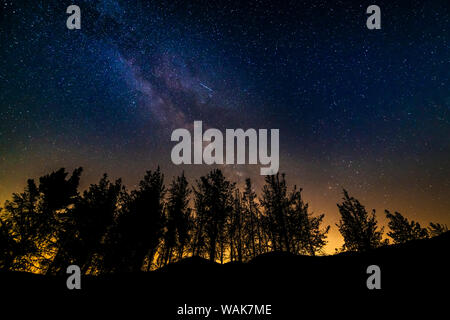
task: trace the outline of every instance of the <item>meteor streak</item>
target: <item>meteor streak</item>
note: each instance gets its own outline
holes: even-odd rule
[[[200,82],[200,85],[211,92],[213,92],[213,90],[207,86]]]

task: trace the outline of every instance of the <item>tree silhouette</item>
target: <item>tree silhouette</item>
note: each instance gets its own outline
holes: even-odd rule
[[[174,257],[178,260],[182,258],[189,243],[192,224],[191,210],[188,206],[189,202],[189,196],[191,192],[188,187],[188,183],[183,172],[182,175],[173,180],[168,190],[168,198],[166,207],[167,217],[167,222],[166,231],[164,235],[164,244],[161,256],[163,260],[163,265],[170,263]]]
[[[78,194],[77,190],[82,169],[80,168],[74,170],[71,176],[67,179],[68,173],[62,168],[57,171],[51,173],[40,178],[38,187],[33,179],[29,179],[23,193],[13,194],[12,200],[5,203],[4,217],[2,221],[3,228],[9,228],[6,238],[9,244],[10,252],[14,251],[14,261],[9,260],[9,268],[17,270],[32,270],[38,272],[44,272],[51,263],[60,243],[61,230],[60,226],[66,213],[73,204]]]
[[[428,227],[429,233],[429,234],[431,237],[438,236],[446,232],[448,232],[448,228],[447,226],[443,224],[430,222],[430,226]]]
[[[266,183],[263,188],[263,193],[261,203],[265,211],[265,220],[264,224],[268,232],[272,250],[277,251],[277,250],[290,252],[290,242],[288,236],[288,221],[287,221],[289,213],[289,201],[287,193],[287,187],[284,174],[280,175],[277,173],[276,175],[266,176],[265,181]]]
[[[298,190],[295,187],[290,196],[290,208],[288,218],[288,226],[290,237],[290,247],[294,253],[314,255],[322,250],[326,243],[327,234],[331,226],[327,226],[322,231],[321,226],[325,214],[322,214],[316,217],[312,216],[308,211],[308,204],[303,201],[301,194],[302,189]]]
[[[233,209],[230,215],[227,225],[228,235],[230,250],[230,260],[233,261],[243,262],[245,260],[244,245],[244,221],[242,201],[242,197],[241,193],[239,189],[235,189],[233,203]]]
[[[356,199],[349,196],[347,191],[344,188],[343,193],[344,195],[342,204],[337,204],[341,217],[340,222],[336,224],[340,232],[344,239],[343,249],[353,251],[365,251],[373,249],[380,246],[383,229],[382,227],[379,231],[375,215],[375,210],[369,215],[363,205]]]
[[[262,214],[259,203],[257,201],[257,196],[252,186],[251,180],[247,177],[245,184],[245,189],[242,196],[242,213],[244,224],[243,228],[244,230],[243,237],[246,260],[251,259],[259,255],[268,251],[268,246],[267,233],[263,228]]]
[[[121,209],[115,222],[108,233],[105,241],[108,245],[109,250],[105,254],[103,261],[103,267],[109,272],[133,272],[140,271],[143,267],[145,262],[147,271],[152,268],[154,258],[161,240],[166,222],[164,211],[163,197],[165,193],[164,178],[159,166],[155,172],[148,171],[139,184],[139,188],[131,192],[131,194],[123,194]]]
[[[108,228],[112,223],[117,210],[120,193],[123,188],[120,178],[113,183],[110,182],[105,173],[98,184],[91,184],[88,190],[84,191],[83,195],[77,199],[74,207],[67,216],[66,223],[61,226],[64,233],[59,250],[48,272],[57,273],[64,272],[68,264],[77,264],[85,274],[91,267],[95,269],[98,258],[102,252],[102,240]]]
[[[305,254],[314,255],[321,250],[326,243],[327,234],[329,230],[329,225],[322,230],[321,226],[324,216],[313,217],[308,211],[308,205],[302,200],[301,191],[294,186],[293,190],[288,194],[284,173],[280,176],[278,175],[266,177],[266,184],[263,188],[263,195],[261,203],[266,212],[262,218],[265,231],[269,236],[272,250],[279,250],[299,254]]]
[[[388,225],[391,231],[386,234],[393,239],[394,243],[404,243],[408,241],[419,239],[424,239],[430,237],[426,228],[422,228],[418,222],[413,221],[409,222],[407,218],[406,218],[398,212],[396,212],[393,214],[386,210],[385,209],[386,216],[389,220]]]
[[[194,190],[194,200],[196,212],[196,228],[194,237],[194,255],[206,252],[210,261],[215,261],[218,256],[217,248],[219,250],[219,257],[223,263],[226,237],[226,222],[233,210],[233,191],[236,185],[226,180],[221,170],[216,169],[204,176],[200,177]]]
[[[8,270],[12,268],[14,259],[19,253],[19,249],[18,244],[14,240],[10,234],[10,230],[12,230],[11,221],[3,217],[2,208],[0,208],[0,269]]]
[[[67,179],[68,174],[63,167],[59,170],[44,176],[39,179],[39,191],[41,195],[41,208],[42,212],[40,216],[41,221],[37,223],[41,226],[40,235],[40,241],[45,247],[46,252],[45,257],[50,256],[54,259],[45,259],[40,262],[41,266],[47,268],[47,272],[52,269],[50,267],[56,259],[53,257],[59,252],[63,238],[65,237],[63,224],[67,221],[67,216],[71,211],[71,209],[78,199],[78,188],[80,177],[82,172],[82,168],[75,169],[70,177]]]
[[[27,270],[34,269],[41,267],[34,262],[39,254],[40,231],[41,225],[39,202],[40,193],[33,179],[28,179],[26,188],[23,193],[14,193],[11,201],[6,201],[5,206],[5,214],[9,220],[8,226],[10,227],[9,233],[15,244],[15,254],[14,265],[9,266],[16,270]],[[3,222],[4,227],[7,224]]]

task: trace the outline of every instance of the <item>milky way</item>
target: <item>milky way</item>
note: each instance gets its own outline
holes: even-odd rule
[[[450,81],[450,5],[448,1],[376,1],[382,12],[382,30],[367,30],[366,23],[368,2],[334,1],[249,1],[131,1],[36,1],[32,4],[6,0],[2,5],[0,31],[0,202],[23,188],[28,177],[36,177],[61,167],[69,169],[80,166],[85,168],[82,183],[85,187],[107,172],[113,177],[122,177],[129,188],[133,188],[147,169],[161,165],[168,179],[184,170],[192,180],[212,168],[207,166],[174,166],[170,160],[170,134],[174,128],[191,128],[194,120],[201,120],[207,128],[280,128],[280,171],[286,172],[288,182],[303,187],[305,198],[315,213],[325,213],[328,224],[334,225],[338,218],[337,206],[343,186],[370,208],[376,208],[382,223],[384,209],[396,210],[423,223],[434,221],[450,224]],[[258,190],[263,182],[257,166],[222,166],[228,178],[241,184],[247,175],[253,178]],[[81,30],[67,30],[65,9],[72,4],[80,6],[82,14]],[[331,229],[329,251],[341,242],[335,227]]]

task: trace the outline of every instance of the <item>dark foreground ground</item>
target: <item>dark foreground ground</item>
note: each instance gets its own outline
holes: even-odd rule
[[[313,313],[319,318],[337,313],[344,315],[359,315],[364,318],[369,314],[383,310],[387,305],[398,313],[416,308],[415,301],[420,304],[431,301],[430,308],[448,311],[449,307],[440,301],[449,301],[449,256],[450,232],[435,238],[411,242],[405,245],[384,247],[365,254],[353,254],[349,253],[324,257],[311,257],[274,253],[261,256],[246,264],[232,264],[218,265],[199,258],[190,258],[155,272],[135,274],[120,274],[103,277],[82,277],[82,290],[67,290],[65,277],[50,277],[19,273],[0,272],[1,310],[13,309],[14,315],[39,314],[53,318],[63,318],[74,313],[88,318],[123,317],[127,319],[205,319],[204,315],[188,316],[177,315],[178,306],[210,306],[214,310],[225,304],[271,304],[271,315],[249,316],[242,315],[224,316],[218,313],[211,315],[207,319],[309,319]],[[367,275],[366,270],[367,266],[376,264],[381,268],[381,290],[369,290],[366,286]],[[361,312],[355,307],[365,307]],[[306,310],[310,315],[305,317]]]

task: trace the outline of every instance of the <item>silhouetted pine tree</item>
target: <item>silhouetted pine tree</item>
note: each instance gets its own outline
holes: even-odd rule
[[[324,214],[314,217],[308,211],[308,204],[303,201],[301,194],[302,189],[297,190],[295,187],[290,196],[290,212],[288,216],[288,224],[290,244],[293,253],[314,255],[319,252],[325,246],[326,242],[327,234],[331,226],[327,226],[323,229],[320,228],[323,221]]]
[[[446,232],[448,232],[448,228],[447,226],[443,224],[430,222],[430,226],[428,228],[430,237],[432,237],[440,235]]]
[[[391,213],[387,210],[385,210],[386,216],[389,220],[388,225],[391,231],[387,232],[387,235],[393,239],[394,243],[404,243],[411,240],[424,239],[429,237],[428,231],[426,228],[422,228],[418,222],[413,221],[409,222],[407,218],[400,214],[399,212]]]
[[[62,168],[57,171],[39,178],[39,187],[31,178],[27,182],[27,186],[24,192],[19,194],[13,194],[13,200],[5,202],[5,216],[9,221],[5,224],[10,228],[8,234],[15,243],[12,247],[15,249],[13,270],[25,270],[37,272],[42,272],[47,269],[59,247],[61,234],[61,224],[65,215],[74,202],[78,194],[77,189],[82,168],[75,170],[67,180],[68,173]]]
[[[82,273],[86,273],[90,268],[92,273],[98,269],[97,262],[98,258],[103,254],[102,240],[108,228],[112,223],[117,212],[118,203],[123,187],[120,178],[112,184],[105,173],[97,184],[91,184],[88,190],[84,191],[82,196],[78,198],[73,208],[67,216],[66,223],[62,225],[64,235],[61,239],[60,248],[49,270],[51,273],[64,272],[67,265],[74,264],[80,266]]]
[[[250,179],[246,179],[244,192],[242,198],[243,233],[243,238],[246,260],[251,259],[262,253],[266,252],[266,240],[261,219],[261,214],[257,200],[257,194],[253,191],[251,181]]]
[[[366,251],[380,246],[383,229],[382,227],[379,231],[375,215],[375,210],[369,215],[363,205],[356,199],[349,196],[347,190],[343,190],[344,195],[342,204],[337,204],[341,217],[341,218],[337,226],[344,239],[343,249],[353,251]]]
[[[243,228],[244,226],[244,220],[242,203],[241,199],[242,195],[239,189],[235,189],[234,195],[233,208],[227,223],[228,236],[230,256],[230,261],[236,261],[241,262],[245,260],[244,253],[244,240],[243,242],[244,232]]]
[[[166,207],[167,219],[166,231],[164,235],[164,243],[162,252],[163,262],[164,265],[170,263],[175,258],[179,260],[183,257],[186,248],[190,240],[190,233],[192,228],[191,209],[188,207],[190,190],[183,171],[182,175],[173,180],[168,190],[168,198]]]
[[[14,270],[18,270],[25,271],[33,269],[34,271],[40,266],[32,262],[39,254],[39,244],[40,228],[39,224],[40,220],[38,215],[40,215],[39,200],[40,195],[37,187],[33,179],[29,179],[23,193],[13,193],[11,201],[5,201],[3,226],[9,228],[10,239],[14,239],[15,245],[10,247],[16,249],[13,253],[14,257],[14,262],[9,267]]]
[[[266,176],[265,181],[266,183],[263,188],[261,203],[265,211],[265,219],[264,224],[269,235],[270,243],[272,250],[277,251],[277,250],[291,252],[289,237],[288,236],[288,221],[287,221],[289,213],[289,201],[287,193],[287,187],[284,174],[280,176],[278,173],[275,175]]]
[[[12,268],[15,257],[19,254],[19,248],[17,243],[12,237],[9,230],[12,230],[11,220],[4,216],[2,208],[0,208],[0,270],[9,270]]]
[[[210,261],[215,261],[218,256],[223,259],[224,250],[226,238],[226,230],[225,225],[227,220],[233,209],[233,196],[234,184],[225,179],[221,170],[216,169],[204,176],[200,177],[194,190],[194,199],[196,214],[196,229],[194,235],[194,248],[193,253],[196,254],[206,253]]]
[[[165,194],[164,177],[159,168],[155,171],[147,171],[137,190],[132,191],[130,195],[124,195],[122,206],[119,214],[114,225],[108,233],[105,241],[110,249],[104,258],[105,270],[110,271],[133,272],[140,271],[146,261],[146,269],[150,271],[158,247],[162,238],[166,220],[164,213],[164,206],[163,199]]]
[[[82,168],[75,169],[70,177],[67,179],[68,174],[63,168],[44,176],[39,179],[39,189],[42,199],[41,204],[42,212],[40,226],[41,224],[41,243],[45,242],[45,257],[51,257],[40,262],[41,266],[50,270],[49,266],[53,263],[55,254],[60,250],[62,239],[65,235],[63,226],[67,220],[67,217],[78,198],[78,188],[80,177],[82,172]]]

